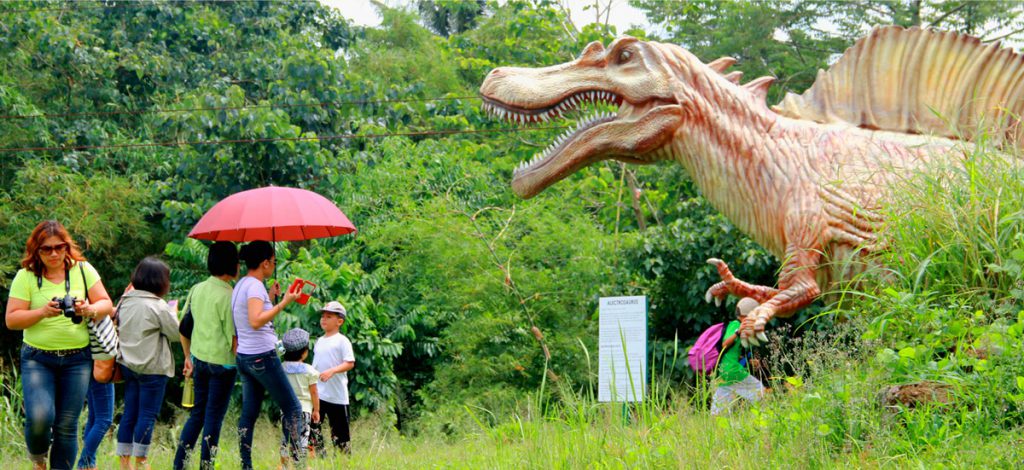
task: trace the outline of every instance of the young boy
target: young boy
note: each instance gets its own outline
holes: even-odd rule
[[[308,447],[309,458],[313,458],[313,449],[309,445],[310,425],[320,421],[320,404],[318,393],[317,382],[320,374],[315,368],[304,362],[308,355],[309,349],[309,333],[300,328],[295,328],[286,332],[281,339],[285,351],[282,360],[282,365],[292,388],[301,405],[304,417],[305,428],[300,432],[301,438],[298,447]],[[284,428],[285,420],[282,420],[282,429],[284,433],[281,444],[281,460],[282,468],[288,466],[290,453],[287,438],[288,433]]]
[[[338,332],[346,319],[346,310],[339,301],[331,301],[321,309],[320,323],[325,335],[317,340],[314,347],[313,367],[320,371],[318,386],[320,397],[320,404],[324,420],[330,422],[332,441],[335,447],[346,453],[350,453],[349,411],[349,401],[347,372],[355,367],[355,358],[350,340]],[[319,425],[315,425],[313,429],[316,444],[321,453],[323,444]]]
[[[722,356],[719,363],[718,370],[720,383],[715,390],[712,404],[711,415],[719,415],[723,410],[728,411],[729,407],[740,396],[750,402],[756,402],[761,398],[764,392],[764,386],[757,378],[749,374],[745,367],[740,363],[741,347],[738,343],[738,332],[742,320],[755,308],[759,305],[756,300],[749,298],[742,298],[736,306],[737,319],[730,322],[727,326],[722,345]]]

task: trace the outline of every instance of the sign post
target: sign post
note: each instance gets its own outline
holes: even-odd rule
[[[632,296],[630,297],[601,297],[599,303],[599,379],[598,402],[642,402],[646,393],[647,365],[647,302],[645,296]]]

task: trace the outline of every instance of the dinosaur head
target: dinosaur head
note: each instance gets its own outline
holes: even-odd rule
[[[593,42],[586,47],[578,59],[564,64],[541,68],[500,67],[491,71],[479,89],[486,110],[508,120],[521,123],[546,121],[579,107],[584,102],[613,104],[619,107],[617,113],[605,113],[582,119],[575,129],[568,131],[530,161],[522,164],[514,171],[512,190],[521,197],[528,198],[586,166],[602,160],[614,159],[630,163],[650,163],[661,158],[659,150],[666,145],[682,122],[683,112],[673,93],[674,73],[660,44],[640,41],[631,37],[620,37],[606,48],[599,42]]]

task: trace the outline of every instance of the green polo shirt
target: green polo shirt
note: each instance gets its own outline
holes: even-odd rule
[[[62,314],[56,317],[44,318],[34,325],[24,330],[23,341],[34,348],[45,350],[53,350],[74,349],[89,346],[89,336],[86,321],[76,324]],[[29,309],[37,309],[43,307],[54,297],[64,297],[67,292],[64,280],[54,283],[44,277],[40,286],[34,273],[24,268],[17,272],[10,288],[10,297],[30,302]],[[101,280],[96,270],[87,261],[80,264],[84,269],[84,276],[77,263],[69,270],[70,282],[70,295],[80,299],[85,299],[87,290]]]
[[[212,276],[194,286],[185,302],[186,308],[179,310],[183,316],[186,309],[191,309],[194,323],[191,339],[190,351],[195,358],[213,364],[235,366],[235,356],[231,349],[235,330],[231,307],[232,285],[222,280]]]

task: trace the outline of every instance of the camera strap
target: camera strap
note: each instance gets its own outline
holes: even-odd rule
[[[70,295],[70,268],[65,268],[65,285],[66,295]],[[37,278],[37,287],[40,291],[42,287],[43,277],[40,274]],[[84,280],[84,270],[83,272],[83,282]]]

